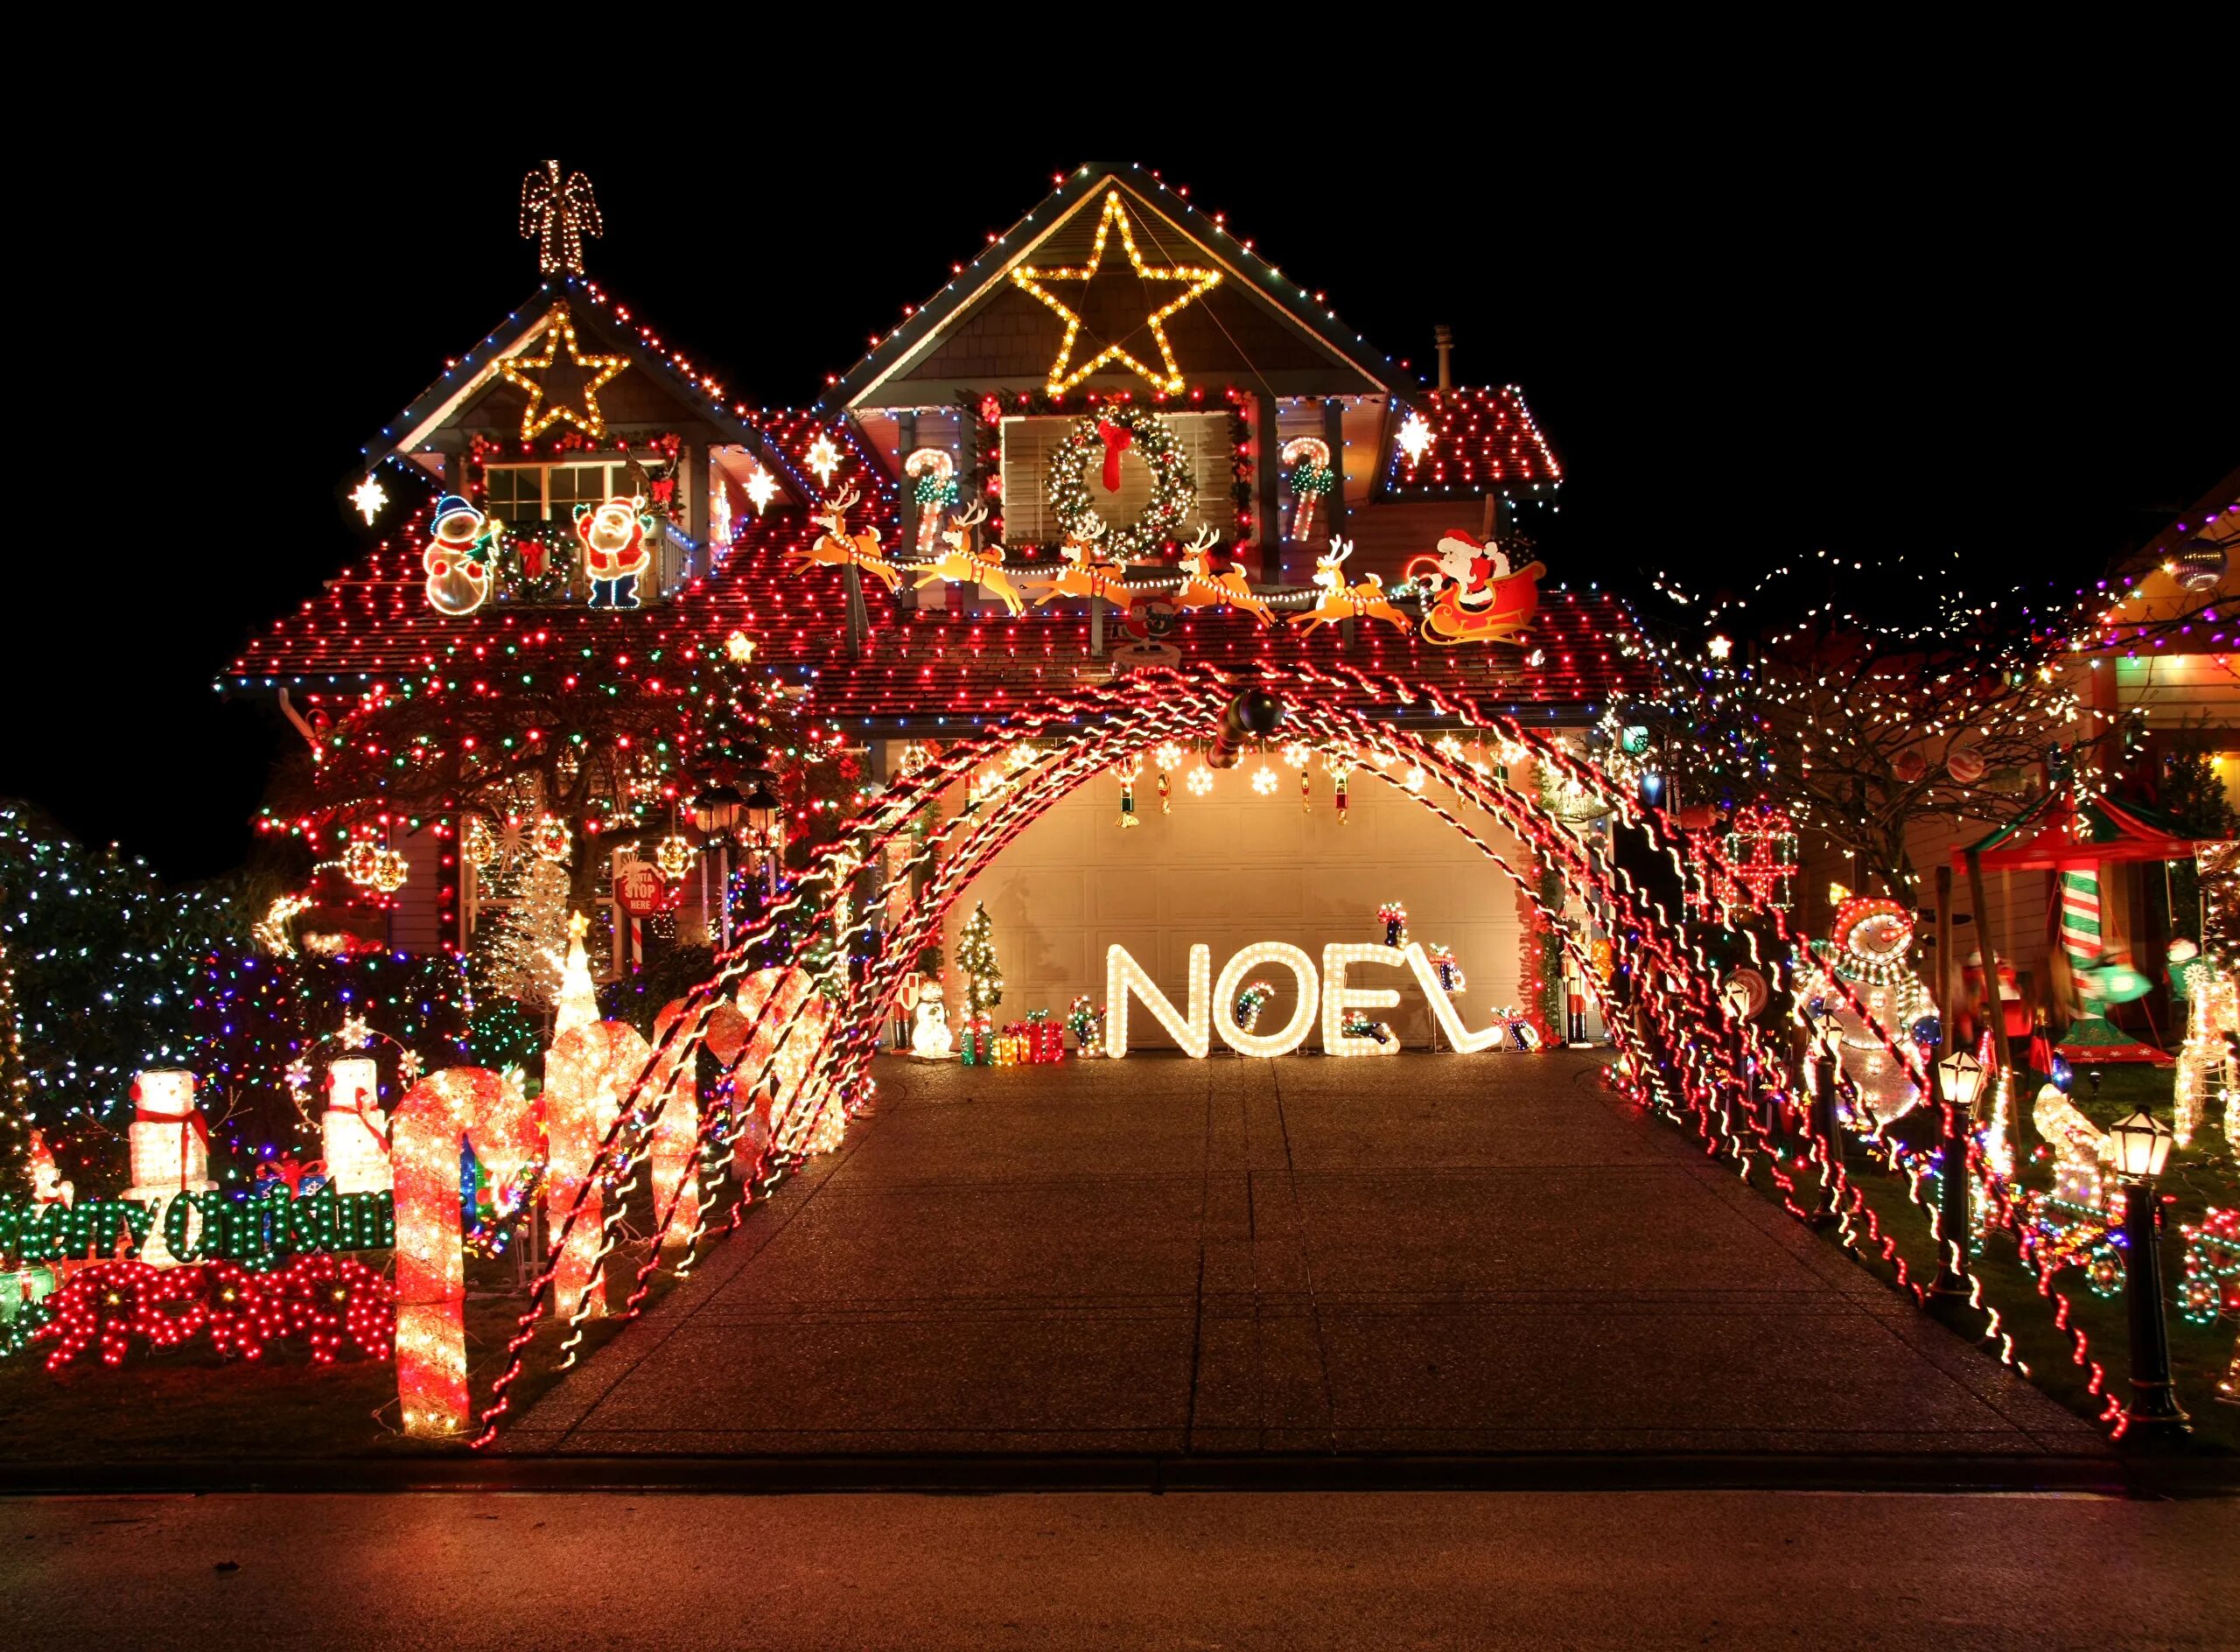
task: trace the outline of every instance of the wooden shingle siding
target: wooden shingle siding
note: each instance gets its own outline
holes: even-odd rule
[[[388,917],[388,939],[392,948],[424,955],[441,950],[442,942],[438,894],[444,844],[432,830],[424,830],[397,840],[397,846],[410,867],[406,884],[398,891]]]

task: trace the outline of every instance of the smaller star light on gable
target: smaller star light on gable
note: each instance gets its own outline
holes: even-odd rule
[[[759,516],[766,512],[767,506],[780,490],[775,478],[766,470],[758,466],[751,472],[744,489],[755,508]]]
[[[1186,387],[1165,330],[1164,321],[1222,282],[1220,270],[1179,265],[1156,269],[1146,264],[1136,243],[1131,220],[1118,188],[1107,191],[1088,262],[1082,267],[1040,269],[1020,263],[1008,272],[1012,282],[1056,313],[1067,324],[1063,341],[1048,373],[1046,388],[1054,396],[1073,388],[1108,362],[1116,361],[1138,374],[1155,391],[1178,395]],[[1116,224],[1133,273],[1140,281],[1184,284],[1177,296],[1152,309],[1144,321],[1158,349],[1163,369],[1149,365],[1117,343],[1108,345],[1079,367],[1070,363],[1083,322],[1081,313],[1049,290],[1049,284],[1078,284],[1084,296],[1102,264],[1109,237]]]
[[[1418,466],[1433,441],[1434,433],[1429,423],[1418,413],[1411,411],[1397,433],[1397,444],[1406,454],[1410,466]]]
[[[806,451],[804,457],[806,464],[817,474],[821,486],[829,486],[831,475],[842,461],[841,452],[828,433],[820,433],[816,440]]]
[[[522,354],[500,360],[496,365],[500,374],[528,396],[520,431],[522,441],[532,439],[556,423],[567,423],[594,440],[603,435],[605,427],[596,393],[630,365],[626,356],[585,355],[582,351],[568,306],[556,305],[547,318],[544,351],[541,358]],[[557,367],[564,374],[571,368],[581,376],[572,397],[556,397],[548,408],[545,401]],[[564,368],[559,359],[564,349],[568,359]]]
[[[350,495],[351,502],[362,514],[367,524],[371,526],[376,515],[388,501],[386,491],[376,479],[369,475],[360,482]]]
[[[520,228],[522,238],[538,241],[540,271],[546,276],[583,276],[582,237],[603,234],[603,222],[589,178],[579,171],[563,175],[557,160],[547,160],[542,167],[526,173],[522,185]]]

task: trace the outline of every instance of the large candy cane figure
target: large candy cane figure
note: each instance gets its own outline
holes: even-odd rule
[[[1280,451],[1282,463],[1287,467],[1295,499],[1291,539],[1302,542],[1309,538],[1318,500],[1334,487],[1338,478],[1331,467],[1331,449],[1320,437],[1298,437],[1284,444]]]
[[[682,1040],[664,1051],[645,1089],[643,1105],[667,1093],[673,1080],[676,1085],[654,1126],[649,1154],[657,1219],[675,1201],[661,1238],[665,1249],[687,1246],[698,1223],[700,1202],[698,1178],[695,1166],[699,1130],[696,1075],[688,1070],[680,1079],[677,1071],[693,1061],[695,1051]],[[746,1020],[734,1006],[724,1003],[713,1010],[704,1034],[704,1048],[726,1069],[737,1058],[746,1037]],[[664,1006],[654,1023],[654,1046],[659,1049],[685,1008],[686,1000],[677,999]]]
[[[921,558],[934,555],[935,538],[943,511],[956,501],[958,490],[955,479],[955,462],[950,453],[936,448],[921,448],[912,452],[904,462],[905,474],[916,483],[915,496],[920,510],[917,536],[917,552]]]
[[[542,1147],[530,1108],[515,1086],[487,1069],[458,1067],[422,1078],[405,1096],[393,1119],[392,1159],[396,1198],[397,1327],[396,1354],[403,1428],[408,1435],[437,1436],[458,1432],[466,1423],[469,1406],[463,1320],[464,1281],[460,1198],[461,1148],[469,1144],[496,1183],[514,1180],[538,1158]]]
[[[749,1110],[748,1141],[757,1148],[767,1142],[788,1152],[800,1151],[822,1096],[822,1087],[807,1083],[830,1036],[833,1012],[830,1002],[816,992],[814,979],[804,970],[771,968],[754,972],[741,984],[737,1000],[740,1012],[755,1029],[738,1064],[745,1082],[752,1086],[766,1062],[771,1069],[750,1096],[733,1091],[734,1118],[743,1108]]]
[[[602,1243],[602,1190],[589,1176],[598,1147],[614,1124],[621,1098],[637,1079],[651,1052],[644,1038],[627,1024],[603,1020],[560,1033],[547,1057],[543,1102],[549,1146],[545,1194],[548,1231],[556,1236],[571,1211],[578,1213],[559,1256],[555,1290],[555,1313],[563,1320],[572,1320],[588,1292],[591,1315],[604,1313],[604,1286],[593,1265]]]

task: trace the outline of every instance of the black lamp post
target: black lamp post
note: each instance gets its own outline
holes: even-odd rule
[[[1811,1130],[1820,1142],[1826,1158],[1822,1197],[1810,1219],[1815,1227],[1830,1225],[1839,1219],[1838,1178],[1843,1161],[1844,1148],[1838,1116],[1838,1088],[1842,1041],[1840,1030],[1831,1012],[1824,1014],[1818,1031],[1807,1036],[1818,1039],[1819,1058],[1814,1064],[1814,1088],[1811,1118]]]
[[[2110,1127],[2117,1166],[2124,1183],[2126,1293],[2129,1326],[2132,1400],[2126,1412],[2127,1430],[2145,1438],[2172,1438],[2189,1432],[2188,1415],[2176,1401],[2172,1381],[2159,1247],[2156,1234],[2154,1183],[2166,1164],[2174,1140],[2173,1132],[2142,1110]]]
[[[738,826],[746,801],[734,786],[720,782],[708,786],[692,797],[688,806],[694,824],[700,831],[711,836],[728,836]]]
[[[1973,1109],[1984,1077],[1980,1064],[1964,1050],[1958,1050],[1932,1068],[1947,1112],[1940,1203],[1940,1228],[1944,1259],[1932,1290],[1938,1297],[1965,1298],[1970,1294],[1968,1275],[1972,1218],[1970,1158],[1972,1146]]]

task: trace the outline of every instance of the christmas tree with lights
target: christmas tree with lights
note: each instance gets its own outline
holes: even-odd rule
[[[568,900],[570,879],[565,866],[539,857],[525,870],[519,900],[496,913],[488,929],[477,937],[472,952],[479,990],[541,1010],[554,1006],[560,979],[557,962],[569,949]]]
[[[976,1017],[1001,1002],[1003,981],[993,942],[993,922],[984,903],[976,903],[974,911],[967,920],[959,936],[956,955],[957,966],[965,977],[967,1014]]]

